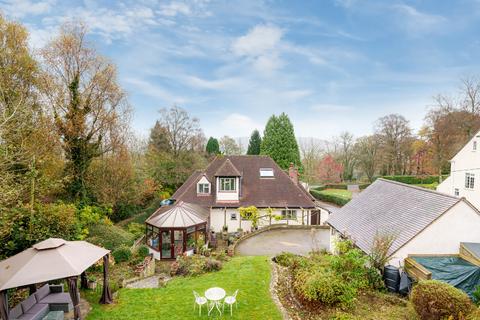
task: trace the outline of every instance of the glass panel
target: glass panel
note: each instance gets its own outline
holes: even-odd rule
[[[195,232],[191,233],[188,233],[187,236],[187,251],[189,250],[193,250],[195,248],[196,244],[195,236]]]
[[[171,232],[168,230],[161,232],[162,242],[161,258],[167,258],[165,259],[171,258]]]
[[[175,257],[182,254],[183,252],[183,230],[175,230],[174,233],[174,257]]]
[[[220,191],[236,191],[236,187],[235,178],[220,178]]]

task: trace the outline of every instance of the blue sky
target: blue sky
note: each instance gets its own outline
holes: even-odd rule
[[[358,136],[372,132],[374,120],[389,113],[400,113],[409,119],[414,128],[419,128],[433,95],[443,92],[453,94],[458,93],[460,78],[480,74],[480,0],[437,1],[375,1],[347,0],[287,1],[207,1],[203,0],[181,1],[56,1],[0,0],[0,8],[8,17],[23,22],[31,32],[31,45],[38,49],[56,33],[60,24],[72,18],[84,20],[90,28],[89,38],[99,51],[113,60],[119,67],[119,80],[129,95],[129,100],[134,110],[132,127],[140,134],[145,136],[156,120],[159,108],[177,104],[200,119],[205,134],[219,137],[226,134],[235,137],[246,136],[255,128],[262,130],[269,116],[284,111],[290,115],[298,136],[328,139],[346,129]]]

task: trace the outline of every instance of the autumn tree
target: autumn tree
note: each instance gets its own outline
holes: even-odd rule
[[[291,162],[302,170],[299,149],[295,135],[293,126],[288,116],[284,112],[278,116],[272,115],[266,125],[261,146],[261,154],[270,156],[282,169],[287,169]]]
[[[379,161],[379,140],[377,136],[373,135],[358,138],[354,146],[355,157],[357,161],[357,165],[360,170],[367,178],[371,182],[373,182],[375,174],[377,170]]]
[[[247,155],[259,155],[260,153],[262,140],[260,135],[259,131],[255,129],[252,133],[250,137],[247,151]]]
[[[169,141],[167,137],[167,129],[160,124],[157,120],[153,128],[151,129],[148,144],[153,148],[154,148],[159,151],[170,152],[171,150],[171,146]]]
[[[306,139],[301,139],[299,143],[300,153],[301,153],[302,165],[304,169],[302,176],[302,181],[308,184],[314,183],[318,180],[317,176],[318,172],[317,172],[320,161],[321,161],[324,150],[323,146],[320,140],[312,138]]]
[[[376,128],[376,133],[381,144],[381,150],[383,157],[384,171],[388,174],[407,174],[411,154],[412,132],[408,121],[402,116],[398,114],[391,114],[377,119]]]
[[[57,130],[62,139],[62,146],[68,162],[66,169],[68,179],[67,192],[73,199],[84,200],[88,199],[86,180],[86,175],[92,160],[122,144],[123,140],[123,133],[126,126],[125,118],[128,113],[128,106],[125,94],[117,82],[117,74],[115,65],[99,54],[95,50],[85,39],[86,29],[81,25],[67,24],[60,28],[60,35],[45,46],[41,52],[44,66],[44,75],[43,92],[52,110]]]
[[[323,157],[318,166],[317,173],[319,181],[323,183],[337,183],[341,182],[341,178],[343,170],[342,164],[337,162],[332,155],[328,154]]]
[[[215,155],[220,154],[220,149],[218,140],[216,138],[210,137],[208,140],[206,147],[206,152],[210,155]]]

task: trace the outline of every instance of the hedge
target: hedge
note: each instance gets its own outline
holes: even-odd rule
[[[123,245],[124,246],[132,246],[135,239],[134,235],[117,226],[113,225],[102,224],[98,224],[89,228],[90,233],[88,238],[86,240],[92,243],[103,247],[109,250],[113,250],[118,248]]]
[[[413,176],[403,175],[400,175],[396,176],[384,176],[381,178],[385,179],[399,182],[407,184],[427,184],[438,183],[439,181],[439,176],[435,175],[425,176]]]
[[[321,193],[319,190],[314,189],[310,191],[311,195],[317,199],[323,201],[332,203],[336,204],[340,206],[344,206],[346,204],[351,200],[349,199],[345,199],[334,195]]]

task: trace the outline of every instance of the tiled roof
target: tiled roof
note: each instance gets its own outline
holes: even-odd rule
[[[219,156],[214,159],[204,171],[193,173],[181,187],[176,191],[172,198],[178,201],[183,201],[207,207],[231,207],[233,208],[253,205],[260,208],[272,207],[273,208],[315,208],[312,196],[306,190],[292,181],[286,172],[285,172],[268,156],[250,156]],[[217,203],[215,194],[216,186],[216,179],[219,169],[227,167],[229,162],[238,172],[241,180],[240,199],[238,202],[226,203]],[[210,195],[197,195],[196,184],[204,174],[212,185]],[[260,178],[260,168],[272,168],[274,172],[274,178]]]
[[[241,174],[228,158],[223,162],[223,163],[218,169],[215,174],[215,176],[232,177],[239,177],[242,175]]]
[[[448,210],[463,199],[434,191],[384,179],[377,179],[372,185],[367,188],[343,207],[335,211],[327,221],[333,228],[354,240],[356,245],[366,253],[370,253],[373,241],[377,233],[394,235],[395,239],[389,253],[394,253]]]

